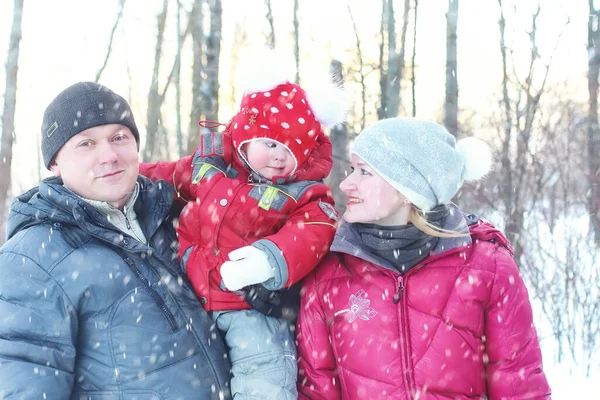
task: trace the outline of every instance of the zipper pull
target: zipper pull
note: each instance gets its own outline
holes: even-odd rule
[[[403,278],[404,277],[400,276],[397,278],[398,288],[396,292],[393,297],[393,303],[396,304],[400,301],[404,287]]]
[[[125,218],[126,226],[128,230],[131,230],[131,226],[128,218],[127,217],[126,213],[127,212],[123,211],[123,214]]]

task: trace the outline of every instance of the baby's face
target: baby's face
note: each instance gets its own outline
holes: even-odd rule
[[[292,173],[296,165],[295,159],[287,147],[276,141],[268,139],[256,139],[244,145],[244,150],[249,164],[252,169],[267,179],[271,179],[274,177],[286,177]]]

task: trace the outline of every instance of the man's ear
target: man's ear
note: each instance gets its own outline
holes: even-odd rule
[[[50,165],[50,169],[54,176],[59,177],[61,176],[60,169],[58,165],[55,160],[53,160]]]

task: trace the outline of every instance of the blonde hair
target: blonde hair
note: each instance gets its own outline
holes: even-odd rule
[[[452,230],[443,229],[432,224],[426,219],[423,211],[412,204],[408,220],[411,223],[416,227],[423,232],[431,236],[442,238],[455,238],[467,236],[469,235],[469,232],[460,232]]]

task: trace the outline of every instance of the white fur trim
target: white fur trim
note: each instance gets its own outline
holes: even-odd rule
[[[456,145],[456,150],[462,154],[465,161],[465,165],[463,171],[463,179],[466,181],[475,181],[482,178],[491,170],[493,157],[490,147],[483,141],[474,137],[468,137],[458,141]]]
[[[245,94],[268,91],[292,79],[295,69],[290,59],[276,50],[263,47],[252,47],[243,50],[238,64],[236,68],[236,77],[237,85],[242,89]]]
[[[344,121],[348,110],[348,103],[345,91],[339,83],[333,82],[332,76],[328,76],[326,80],[317,81],[313,81],[307,84],[304,88],[309,105],[317,120],[323,125],[327,127],[331,127]]]

